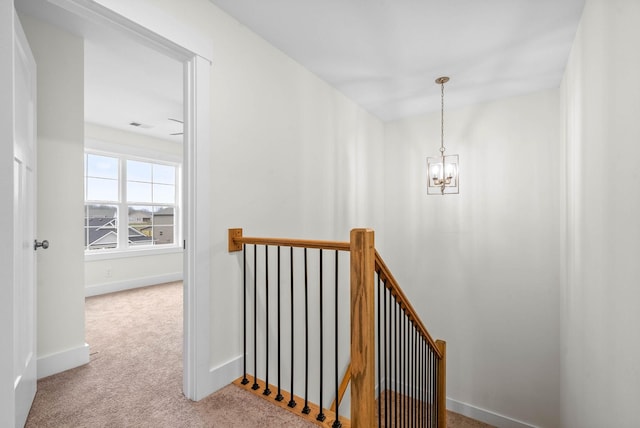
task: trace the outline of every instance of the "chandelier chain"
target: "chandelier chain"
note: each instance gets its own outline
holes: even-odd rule
[[[444,82],[442,82],[441,85],[441,146],[440,150],[442,155],[444,155],[445,148],[444,145]]]

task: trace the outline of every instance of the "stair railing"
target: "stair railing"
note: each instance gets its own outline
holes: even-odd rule
[[[241,229],[229,229],[229,252],[243,251],[243,362],[243,375],[235,383],[321,426],[336,428],[353,426],[357,428],[405,426],[446,428],[445,386],[446,362],[446,343],[432,339],[410,303],[375,248],[373,230],[355,229],[351,231],[349,242],[244,237]],[[339,261],[345,252],[349,258],[350,349],[348,355],[338,344],[341,330],[338,325],[338,315],[347,307],[343,302],[339,309],[340,279],[343,275]],[[309,400],[309,315],[317,319],[319,347],[319,378],[318,405]],[[334,333],[333,374],[336,398],[329,409],[324,407],[323,399],[328,393],[323,384],[325,337]],[[287,346],[290,352],[285,371],[289,374],[288,392],[281,381],[281,347]],[[269,356],[275,352],[269,340],[274,317],[276,324],[277,371],[269,366]],[[304,397],[294,394],[294,373],[299,373],[301,363],[304,368]],[[350,420],[340,414],[340,402],[350,382]],[[294,342],[304,317],[304,363],[295,358],[302,344]],[[330,293],[335,310],[333,324],[324,317],[323,303],[327,298]],[[319,295],[319,309],[309,309],[309,295]],[[331,258],[334,270],[329,280],[324,272]],[[346,369],[342,382],[338,382],[340,361]],[[316,254],[315,269],[309,267],[309,258]],[[269,384],[269,374],[275,372],[276,385]],[[283,346],[281,332],[291,341]],[[258,354],[264,354],[264,360],[258,368]],[[289,302],[289,309],[280,307],[283,300]],[[285,299],[280,296],[283,289],[290,293]],[[270,308],[276,306],[278,315],[270,314]],[[268,298],[276,293],[276,304]],[[265,377],[264,381],[258,378],[259,370]],[[251,358],[254,367],[246,367]],[[264,328],[258,329],[258,318]],[[308,278],[312,273],[320,278]]]

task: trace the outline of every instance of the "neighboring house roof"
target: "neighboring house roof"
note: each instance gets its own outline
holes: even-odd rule
[[[86,219],[85,220],[85,224],[88,229],[88,233],[86,236],[86,246],[99,246],[112,245],[117,243],[117,232],[116,219],[110,218],[95,217]],[[137,244],[144,243],[152,243],[153,239],[149,237],[132,227],[128,227],[128,242]]]
[[[97,230],[89,229],[89,238],[90,246],[101,246],[112,245],[117,244],[117,235],[114,231],[108,230]]]
[[[85,226],[91,228],[116,228],[116,219],[112,217],[91,217],[89,218],[85,218]]]

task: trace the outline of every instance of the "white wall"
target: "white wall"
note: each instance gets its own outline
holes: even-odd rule
[[[111,256],[107,259],[101,256],[95,257],[85,257],[84,277],[88,295],[93,295],[150,285],[182,279],[183,261],[183,253],[181,249],[177,249],[173,252],[153,255],[138,253],[133,257],[129,254],[119,256]],[[182,162],[182,145],[175,142],[147,137],[135,133],[127,132],[90,123],[85,123],[85,146],[89,148],[108,150],[126,153],[137,156],[153,156],[157,159],[175,162]]]
[[[182,250],[177,252],[149,255],[130,255],[105,259],[85,260],[85,279],[86,295],[90,296],[175,281],[182,280],[183,257]]]
[[[559,300],[561,283],[560,258],[560,177],[562,152],[559,143],[559,98],[556,89],[452,111],[445,110],[445,144],[448,154],[460,154],[460,195],[426,196],[426,157],[437,155],[440,141],[440,112],[388,123],[385,138],[385,244],[381,253],[434,336],[447,341],[447,395],[457,404],[461,402],[531,424],[555,428],[559,422]]]
[[[566,71],[562,88],[567,156],[567,240],[566,263],[567,279],[562,298],[562,426],[583,428],[608,426],[637,427],[640,423],[637,406],[640,395],[640,346],[638,327],[640,323],[640,289],[639,285],[640,271],[640,212],[638,160],[640,156],[640,50],[637,45],[640,38],[640,2],[632,0],[588,0]]]
[[[211,185],[212,215],[211,234],[212,256],[212,368],[241,355],[241,294],[240,255],[227,253],[227,227],[244,227],[246,235],[348,240],[351,227],[366,226],[382,229],[382,162],[383,124],[302,67],[205,0],[192,0],[188,2],[154,1],[152,6],[159,7],[214,43],[214,63],[212,67],[212,116]]]
[[[241,288],[240,255],[227,253],[227,228],[244,226],[246,234],[348,240],[350,228],[366,226],[382,230],[383,208],[382,188],[383,124],[298,64],[246,29],[206,0],[192,0],[185,2],[145,0],[150,9],[168,13],[193,31],[213,41],[215,50],[211,76],[212,135],[210,160],[212,209],[211,227],[212,269],[211,368],[223,365],[241,355]],[[64,160],[66,169],[62,174],[78,169],[80,190],[78,204],[82,204],[82,151]],[[60,297],[45,296],[43,302],[48,306],[63,308]],[[60,264],[67,273],[83,275],[79,264]],[[58,347],[70,337],[50,337],[52,347]],[[82,311],[83,303],[74,301],[73,313]],[[50,276],[49,280],[57,288],[62,279]],[[379,232],[376,242],[383,242]],[[81,217],[73,223],[83,224]],[[82,217],[81,205],[76,212]],[[81,321],[73,329],[82,328]],[[75,242],[82,244],[81,235]]]
[[[82,40],[40,21],[22,15],[21,20],[36,60],[38,72],[38,221],[37,225],[39,239],[50,240],[50,249],[38,253],[38,340],[39,374],[42,360],[71,353],[85,353],[88,362],[88,352],[84,346],[84,280],[83,259],[84,255],[82,231],[83,215],[83,119],[84,115],[83,68],[84,49]]]

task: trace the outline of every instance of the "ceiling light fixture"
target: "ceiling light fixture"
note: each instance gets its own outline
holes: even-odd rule
[[[445,155],[444,138],[444,84],[450,80],[449,77],[440,77],[434,81],[441,86],[441,138],[440,155],[436,157],[427,157],[427,167],[428,181],[427,194],[432,195],[438,194],[442,195],[449,194],[459,194],[459,183],[458,168],[459,162],[458,155]]]

